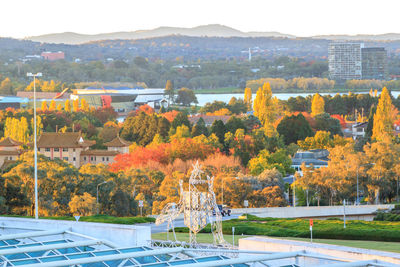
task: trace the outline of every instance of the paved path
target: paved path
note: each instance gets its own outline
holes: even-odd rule
[[[151,233],[157,233],[166,232],[167,230],[167,224],[166,222],[157,226],[155,223],[151,223],[139,224],[137,225],[144,226],[150,226],[151,228]],[[177,227],[185,227],[183,219],[178,219],[174,221],[174,226]],[[222,218],[223,221],[232,219],[236,219],[241,215],[239,214],[232,214],[231,216],[227,216],[223,217]]]

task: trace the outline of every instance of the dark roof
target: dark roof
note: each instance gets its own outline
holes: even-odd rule
[[[5,137],[7,138],[3,138],[0,142],[0,147],[7,147],[16,146],[20,146],[24,143],[22,143],[13,139],[9,137]]]
[[[218,116],[204,115],[195,115],[188,118],[188,119],[192,124],[196,124],[199,119],[202,117],[206,125],[211,125],[214,121],[219,120],[223,121],[224,124],[228,121],[231,116],[225,115]]]
[[[83,139],[80,132],[69,132],[65,133],[47,132],[42,133],[37,142],[37,147],[42,148],[71,148],[90,147],[96,143],[96,141],[88,140]]]
[[[126,147],[131,145],[132,143],[125,140],[118,136],[109,142],[104,143],[105,146],[110,147]]]
[[[101,150],[90,150],[90,149],[81,152],[81,156],[115,156],[119,154],[121,153],[117,151]]]

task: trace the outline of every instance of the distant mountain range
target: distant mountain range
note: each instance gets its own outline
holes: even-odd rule
[[[167,27],[161,27],[150,30],[141,30],[129,32],[118,32],[99,34],[91,35],[81,34],[70,32],[59,33],[28,37],[24,39],[45,43],[81,44],[95,41],[110,40],[115,40],[119,39],[124,40],[132,40],[178,35],[194,37],[277,37],[296,38],[294,36],[277,32],[243,32],[223,25],[214,24],[208,25],[189,28]]]
[[[216,24],[210,24],[191,28],[169,27],[161,27],[150,30],[142,30],[127,32],[118,32],[90,35],[71,32],[58,33],[35,36],[27,37],[25,39],[43,43],[68,44],[82,44],[96,41],[109,40],[134,40],[169,36],[174,35],[196,37],[268,37],[291,38],[298,38],[297,36],[275,32],[243,32],[227,26]],[[310,37],[308,38],[315,39],[341,40],[386,41],[400,40],[400,34],[394,33],[387,33],[389,34],[371,35],[321,35]]]

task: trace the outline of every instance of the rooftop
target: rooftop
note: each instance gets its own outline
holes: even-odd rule
[[[131,145],[132,143],[125,140],[118,136],[109,142],[104,143],[105,146],[110,147],[126,147]]]
[[[37,142],[38,148],[52,148],[56,147],[61,148],[72,148],[89,147],[95,144],[97,142],[90,140],[84,140],[82,137],[80,132],[69,132],[65,133],[49,132],[43,132],[40,136]]]
[[[118,151],[100,150],[95,150],[89,149],[91,150],[86,150],[81,152],[81,156],[115,156],[119,154],[119,152]]]
[[[13,139],[9,137],[5,137],[7,138],[3,138],[0,142],[0,147],[7,147],[16,146],[20,146],[24,143],[22,143]]]

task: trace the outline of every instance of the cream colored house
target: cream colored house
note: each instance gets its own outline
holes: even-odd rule
[[[22,147],[21,149],[22,143],[15,140],[9,137],[5,137],[7,138],[3,138],[0,142],[0,166],[3,166],[4,163],[8,161],[13,161],[18,159],[19,157],[23,152]]]
[[[88,140],[84,140],[80,132],[70,132],[64,133],[46,132],[41,134],[37,142],[38,152],[52,159],[58,158],[66,161],[78,168],[83,165],[88,163],[95,164],[103,163],[104,164],[109,164],[113,162],[116,155],[129,152],[129,147],[130,143],[118,137],[105,144],[108,148],[107,150],[94,150],[90,149],[90,146],[94,145],[96,141]]]

